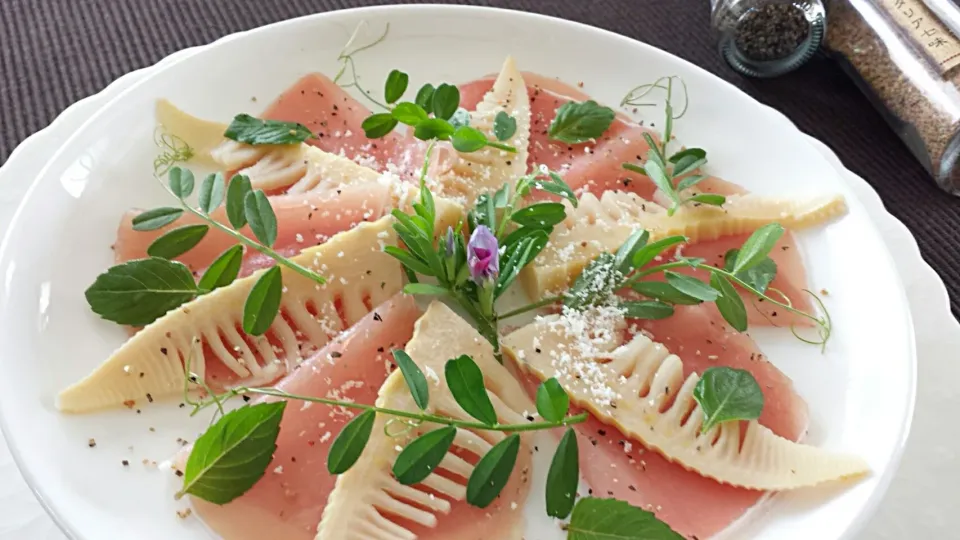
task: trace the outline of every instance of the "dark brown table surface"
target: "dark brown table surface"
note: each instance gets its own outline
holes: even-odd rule
[[[877,191],[890,212],[906,224],[917,239],[924,257],[942,276],[950,293],[954,314],[960,314],[960,201],[939,191],[870,104],[831,60],[819,56],[793,74],[774,80],[752,80],[739,77],[724,64],[716,52],[709,28],[708,0],[491,0],[487,1],[441,2],[485,5],[537,12],[593,25],[641,40],[682,57],[737,85],[758,100],[783,112],[803,130],[831,146],[849,169],[865,178]],[[0,0],[0,164],[25,137],[49,124],[59,112],[78,99],[97,92],[125,72],[150,65],[181,48],[208,43],[227,34],[310,13],[391,2],[360,0]]]

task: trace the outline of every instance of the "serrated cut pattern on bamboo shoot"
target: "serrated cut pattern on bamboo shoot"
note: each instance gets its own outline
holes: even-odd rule
[[[553,230],[549,243],[534,263],[524,269],[521,279],[528,294],[534,298],[556,291],[565,290],[588,263],[602,252],[614,252],[637,229],[648,229],[652,241],[675,235],[686,236],[690,243],[714,240],[721,237],[751,233],[766,224],[777,222],[789,229],[802,229],[822,224],[846,212],[846,203],[841,195],[791,199],[772,198],[751,194],[729,196],[723,207],[684,205],[672,216],[668,216],[666,208],[632,193],[607,191],[598,198],[589,192],[583,195],[576,210],[567,205],[567,218]]]
[[[595,340],[584,354],[582,331],[573,336],[562,316],[549,316],[507,335],[503,342],[508,354],[524,370],[543,380],[555,376],[575,403],[594,414],[600,421],[614,426],[626,435],[688,469],[723,483],[751,489],[768,490],[789,490],[866,474],[869,470],[864,460],[856,456],[835,453],[780,437],[758,422],[725,422],[701,433],[705,413],[694,398],[694,389],[700,378],[694,372],[684,379],[682,359],[643,334],[637,334],[628,340],[607,339],[604,346],[598,348]],[[741,433],[741,425],[746,425],[746,433]]]
[[[393,218],[389,216],[336,235],[322,245],[306,249],[291,260],[323,276],[327,282],[322,285],[285,267],[281,269],[284,288],[279,314],[264,336],[251,336],[241,333],[243,308],[250,291],[265,269],[198,298],[170,312],[132,337],[90,375],[61,392],[58,405],[64,412],[86,412],[144,399],[149,394],[151,399],[182,393],[185,382],[185,366],[189,360],[191,372],[203,379],[212,362],[222,363],[235,376],[239,384],[265,384],[277,379],[331,339],[402,289],[402,271],[398,261],[382,252],[382,245],[396,244],[396,235],[392,228]]]
[[[418,436],[441,426],[426,423],[412,428],[399,421],[391,421],[386,415],[378,415],[371,437],[357,464],[338,478],[318,528],[317,540],[412,540],[418,537],[410,523],[420,527],[437,528],[454,503],[465,500],[467,480],[473,470],[473,464],[462,456],[468,455],[478,458],[506,436],[496,431],[458,429],[453,446],[436,470],[420,484],[409,486],[400,484],[392,474],[392,467],[400,449]],[[524,423],[523,411],[533,410],[533,406],[518,383],[494,357],[492,347],[476,330],[442,303],[434,302],[417,323],[413,337],[405,350],[426,375],[429,387],[429,406],[425,413],[468,421],[474,421],[455,401],[444,378],[444,366],[447,360],[465,354],[471,356],[483,372],[488,395],[501,423]],[[488,537],[502,539],[521,539],[523,534],[523,513],[510,510],[512,502],[522,508],[530,483],[522,476],[529,473],[531,449],[528,439],[524,434],[511,481],[501,494],[499,503],[508,509],[482,527],[489,527]],[[409,411],[419,411],[401,374],[398,369],[385,381],[376,404],[382,407]],[[391,437],[387,432],[400,434]]]

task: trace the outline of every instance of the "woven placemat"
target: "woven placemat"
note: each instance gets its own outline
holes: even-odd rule
[[[586,23],[650,43],[694,63],[737,85],[760,101],[782,111],[803,130],[831,146],[846,165],[873,185],[890,211],[910,228],[919,243],[924,256],[943,278],[950,293],[954,314],[960,313],[960,201],[939,191],[891,130],[846,76],[826,57],[818,57],[796,72],[775,80],[758,81],[740,78],[719,59],[709,28],[709,3],[704,0],[494,0],[486,1],[443,2],[494,6],[536,12]],[[97,92],[124,73],[151,64],[184,47],[205,44],[227,34],[310,13],[391,2],[339,0],[0,0],[0,163],[25,137],[47,125],[58,113],[78,99]]]

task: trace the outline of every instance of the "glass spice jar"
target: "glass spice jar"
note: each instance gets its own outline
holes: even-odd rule
[[[960,9],[949,0],[828,0],[827,9],[830,21],[825,46],[852,77],[942,189],[960,197],[960,71]]]
[[[794,70],[812,57],[820,46],[825,30],[826,22],[822,0],[711,0],[711,22],[717,37],[720,54],[733,69],[745,75],[753,77],[775,77]]]

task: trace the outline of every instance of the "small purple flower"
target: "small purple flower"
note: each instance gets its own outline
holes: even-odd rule
[[[455,238],[453,228],[448,226],[445,241],[445,256],[449,257],[453,256],[454,252],[455,244]]]
[[[479,225],[472,233],[467,248],[468,264],[471,277],[477,284],[482,286],[489,280],[497,279],[499,272],[499,248],[497,239],[490,229],[483,225]]]

